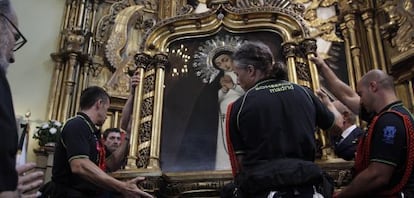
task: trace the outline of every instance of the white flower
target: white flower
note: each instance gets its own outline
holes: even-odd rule
[[[50,125],[46,123],[44,124],[43,124],[41,128],[44,129],[48,128],[49,126]]]
[[[54,125],[58,127],[61,127],[63,125],[58,121],[54,121]]]
[[[54,128],[50,128],[49,131],[50,134],[55,134],[57,131],[57,129],[53,127]]]

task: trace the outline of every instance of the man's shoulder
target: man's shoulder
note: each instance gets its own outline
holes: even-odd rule
[[[399,109],[391,109],[393,110],[388,110],[384,112],[383,112],[379,115],[377,123],[380,122],[389,122],[397,120],[401,120],[404,118],[400,115],[407,115],[407,113],[406,112]]]
[[[80,116],[74,116],[66,120],[65,125],[68,126],[73,125],[77,125],[81,123],[82,122],[84,122]]]
[[[364,130],[361,128],[357,126],[351,133],[352,134],[354,134],[358,136],[364,133]]]
[[[68,129],[72,130],[73,129],[79,129],[87,127],[87,123],[79,116],[75,116],[73,117],[72,117],[67,120],[66,121],[63,127],[63,131],[61,132],[68,130]]]

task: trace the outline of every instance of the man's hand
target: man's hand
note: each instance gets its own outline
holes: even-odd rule
[[[318,89],[317,91],[316,89],[316,93],[318,97],[319,97],[323,104],[327,106],[328,108],[331,105],[333,105],[329,98],[322,90]]]
[[[145,192],[138,187],[137,184],[143,181],[144,181],[145,178],[143,177],[137,177],[133,179],[126,182],[126,190],[121,192],[122,193],[124,197],[133,197],[142,198],[140,197],[146,198],[150,198],[154,197]]]
[[[335,124],[329,131],[333,134],[337,134],[337,135],[342,133],[343,120],[343,116],[342,115],[336,108],[329,98],[326,93],[325,93],[321,90],[316,90],[316,93],[317,95],[320,99],[323,104],[334,114],[335,118]]]
[[[18,179],[18,184],[17,189],[21,197],[28,198],[36,198],[38,194],[34,193],[30,194],[27,193],[41,186],[43,182],[43,172],[41,171],[33,171],[37,164],[33,163],[25,163],[27,164],[20,165],[16,167],[16,170],[19,176]]]
[[[130,81],[131,89],[131,93],[132,95],[135,94],[135,89],[138,84],[139,86],[140,80],[140,74],[139,70],[137,70],[133,73],[135,74],[131,77],[131,83]]]
[[[328,66],[324,60],[319,56],[314,56],[309,59],[313,62],[314,62],[318,69],[320,69],[322,67],[328,67]]]

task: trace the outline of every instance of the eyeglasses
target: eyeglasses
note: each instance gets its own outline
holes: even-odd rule
[[[15,46],[13,47],[13,51],[16,51],[20,49],[23,45],[27,43],[27,40],[22,34],[19,30],[13,23],[9,18],[2,13],[0,13],[0,16],[4,17],[11,25],[17,33],[14,37],[15,37]]]

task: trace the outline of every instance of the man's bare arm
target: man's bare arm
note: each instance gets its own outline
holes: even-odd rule
[[[132,131],[131,130],[131,118],[133,111],[133,107],[135,91],[136,87],[140,82],[140,74],[137,70],[131,78],[131,92],[128,98],[126,103],[123,108],[121,116],[121,120],[120,125],[122,130],[123,129],[128,132]]]
[[[342,131],[341,127],[343,123],[343,118],[342,114],[338,111],[334,105],[330,100],[327,95],[320,90],[317,90],[316,93],[317,95],[320,99],[323,104],[334,114],[335,120],[335,124],[328,130],[330,133],[335,134],[337,135],[342,133]]]
[[[390,180],[395,169],[394,167],[383,163],[371,162],[368,167],[368,168],[363,171],[354,178],[351,183],[342,190],[336,193],[336,198],[345,198],[360,197],[369,196],[368,193],[371,192],[375,192],[376,190],[380,190],[389,183]]]
[[[325,79],[327,83],[329,90],[330,91],[344,104],[353,112],[356,114],[359,114],[360,108],[360,98],[356,92],[348,85],[346,84],[337,77],[335,73],[331,70],[324,60],[318,56],[316,57],[312,57],[310,60],[314,62],[318,68],[319,72]]]
[[[144,192],[137,187],[136,183],[144,178],[138,177],[126,182],[123,182],[115,179],[104,172],[97,166],[91,161],[87,158],[80,158],[78,159],[74,159],[70,161],[71,171],[74,173],[104,189],[110,189],[114,191],[117,191],[121,193],[126,197],[152,197],[152,196]]]
[[[131,117],[133,112],[133,109],[134,95],[135,94],[131,93],[127,100],[126,104],[124,106],[121,114],[121,118],[120,125],[121,129],[122,129],[129,132],[131,127],[130,126]]]

